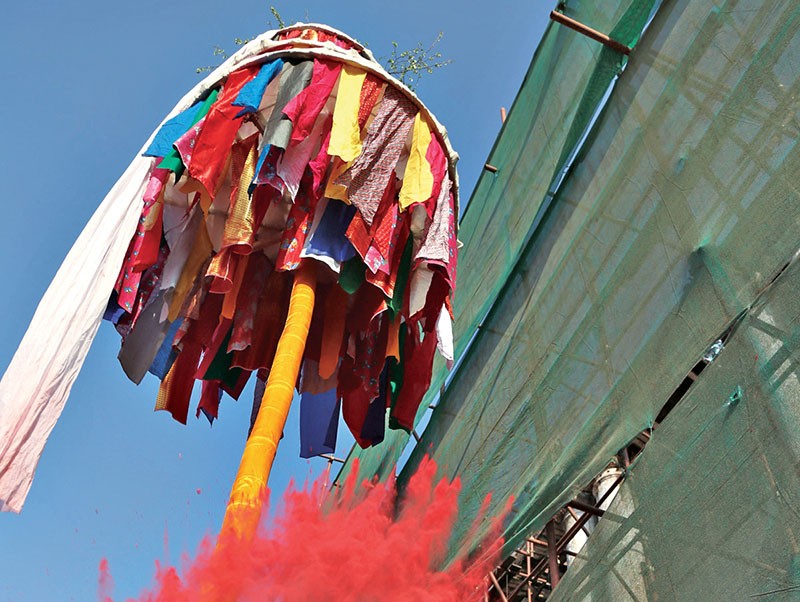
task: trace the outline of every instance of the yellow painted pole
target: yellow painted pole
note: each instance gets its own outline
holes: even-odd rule
[[[251,433],[246,443],[223,522],[222,534],[235,534],[241,538],[249,538],[254,535],[260,518],[261,504],[278,445],[287,419],[304,352],[315,301],[316,272],[314,262],[310,261],[302,264],[295,274],[286,323],[278,343],[275,356],[258,413]]]

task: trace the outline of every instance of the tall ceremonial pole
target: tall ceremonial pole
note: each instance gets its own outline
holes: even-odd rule
[[[295,273],[286,322],[279,340],[274,360],[254,425],[246,443],[231,493],[223,523],[222,533],[232,533],[243,538],[251,537],[255,532],[260,518],[262,501],[279,442],[287,419],[302,361],[315,303],[316,267],[313,261],[305,261]]]

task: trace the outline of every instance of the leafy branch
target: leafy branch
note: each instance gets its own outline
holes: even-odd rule
[[[209,65],[196,68],[196,73],[200,74],[212,71],[228,58],[230,55],[227,50],[218,45],[215,45],[212,54],[219,62],[215,65]],[[286,25],[277,9],[273,6],[270,6],[269,9],[275,21],[276,28],[281,29],[286,27]],[[256,36],[244,38],[235,37],[233,42],[238,49],[242,46],[253,40]],[[272,18],[267,18],[267,25],[270,29],[273,25]]]
[[[392,50],[389,56],[381,57],[378,61],[386,65],[388,72],[414,91],[424,74],[431,74],[435,70],[446,66],[452,63],[452,59],[445,59],[436,49],[443,37],[443,32],[439,32],[436,38],[427,48],[420,42],[413,48],[401,50],[397,42],[392,40]],[[267,20],[267,26],[273,27],[273,18],[278,29],[286,28],[286,24],[275,6],[268,7],[272,17]],[[220,61],[226,60],[230,55],[224,48],[215,45],[212,55]],[[233,41],[236,46],[240,47],[251,41],[255,37],[243,38],[236,37]],[[218,65],[198,67],[196,70],[197,74],[211,71]]]
[[[278,29],[282,29],[286,27],[286,25],[278,11],[275,6],[270,6],[270,11],[277,23]]]
[[[439,32],[436,38],[427,48],[419,41],[415,47],[405,50],[400,50],[397,41],[392,41],[392,53],[387,57],[381,57],[380,61],[386,64],[388,72],[402,82],[411,89],[414,90],[419,81],[425,73],[431,74],[435,70],[446,66],[452,63],[452,59],[444,59],[441,53],[434,50],[443,37],[443,32]]]

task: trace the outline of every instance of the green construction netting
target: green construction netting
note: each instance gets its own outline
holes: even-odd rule
[[[688,395],[653,434],[649,444],[631,468],[620,492],[550,599],[576,601],[709,600],[800,600],[800,334],[800,265],[795,262],[755,304],[712,365],[705,369]]]
[[[598,473],[621,447],[653,422],[661,407],[710,345],[779,273],[800,246],[800,155],[797,151],[800,99],[800,5],[794,1],[743,1],[675,0],[664,4],[635,50],[579,161],[561,188],[450,383],[401,477],[414,470],[424,452],[432,454],[444,476],[461,478],[463,515],[474,516],[486,494],[493,492],[492,512],[513,494],[516,501],[505,532],[509,548],[540,527]],[[552,176],[526,159],[517,166],[529,182]],[[458,523],[452,547],[462,546],[470,525],[467,520]]]
[[[499,169],[496,173],[485,171],[480,178],[462,217],[459,236],[464,245],[460,252],[457,291],[454,302],[455,323],[454,328],[456,358],[462,355],[476,328],[505,286],[506,281],[530,236],[542,208],[549,200],[553,182],[559,180],[565,163],[591,121],[610,84],[621,68],[625,57],[565,27],[551,23],[546,31],[511,110],[487,162]],[[609,0],[600,4],[591,2],[569,2],[563,10],[565,14],[602,31],[612,32],[616,39],[628,45],[635,44],[657,0]],[[365,450],[354,448],[338,478],[344,478],[352,469],[356,458],[360,463],[359,474],[366,477],[390,475],[409,438],[403,431],[389,431],[381,446]],[[448,375],[444,362],[437,356],[430,390],[422,404],[418,421]]]

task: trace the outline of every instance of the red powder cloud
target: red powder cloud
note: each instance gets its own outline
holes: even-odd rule
[[[110,595],[113,589],[113,581],[109,572],[109,567],[107,559],[104,558],[100,561],[99,570],[98,598],[100,602],[114,602]]]
[[[326,499],[319,481],[304,491],[290,488],[284,495],[282,511],[269,529],[262,525],[256,537],[250,541],[234,540],[215,542],[209,537],[203,541],[195,558],[179,572],[175,567],[157,564],[154,587],[139,598],[139,602],[190,602],[278,600],[282,602],[331,601],[353,602],[458,601],[483,598],[485,577],[498,561],[502,541],[498,538],[500,519],[495,520],[495,527],[487,539],[490,543],[472,555],[472,559],[459,558],[442,568],[449,536],[456,517],[460,481],[434,483],[436,468],[432,461],[425,461],[411,480],[399,505],[393,484],[364,484],[358,489],[353,481],[348,482],[336,500],[331,496]],[[100,565],[100,602],[111,602],[111,578],[105,558]]]

